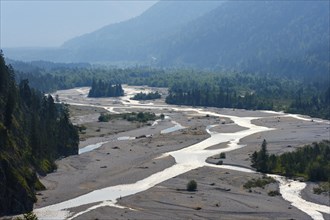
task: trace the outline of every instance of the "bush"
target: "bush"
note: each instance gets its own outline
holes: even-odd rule
[[[187,185],[187,191],[195,191],[197,188],[197,182],[194,180],[190,180]]]
[[[323,182],[321,183],[320,183],[318,187],[314,187],[313,190],[314,194],[319,194],[317,195],[324,193],[328,193],[329,195],[330,191],[330,182]]]
[[[273,197],[274,196],[278,196],[282,194],[277,190],[273,190],[271,191],[270,192],[269,190],[268,195]]]
[[[243,186],[244,188],[248,189],[257,187],[264,188],[264,186],[268,185],[268,184],[276,182],[272,177],[265,177],[264,175],[264,177],[256,179],[253,179],[246,182]]]
[[[39,180],[37,177],[35,184],[34,185],[35,190],[38,191],[45,190],[46,188]]]
[[[111,115],[109,114],[104,114],[102,112],[98,119],[99,122],[109,122],[111,119]]]
[[[30,212],[25,214],[24,213],[23,217],[18,217],[13,220],[38,220],[37,216],[32,212]]]
[[[80,133],[81,132],[82,132],[86,130],[88,128],[84,125],[80,125],[82,126],[77,126],[77,127]]]
[[[221,154],[220,152],[220,157],[221,159],[225,159],[226,157],[226,155],[223,151]]]
[[[220,160],[215,164],[218,165],[223,165],[223,161],[221,160]]]

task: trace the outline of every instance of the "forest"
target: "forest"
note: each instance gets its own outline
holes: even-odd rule
[[[210,70],[174,69],[159,69],[147,67],[116,68],[98,66],[100,67],[88,68],[83,67],[71,68],[62,67],[54,68],[47,68],[35,67],[34,72],[20,70],[17,75],[17,80],[28,78],[31,86],[45,92],[51,92],[60,89],[65,89],[83,86],[89,86],[103,88],[102,92],[107,91],[105,82],[112,82],[113,85],[121,84],[138,85],[147,85],[153,87],[169,87],[169,94],[165,101],[170,104],[201,106],[207,106],[231,108],[240,108],[256,110],[272,110],[303,114],[326,119],[330,119],[330,77],[327,75],[320,75],[316,74],[312,79],[309,74],[303,74],[299,76],[261,73],[209,71]]]
[[[330,181],[330,140],[325,140],[318,143],[314,143],[310,145],[306,145],[303,147],[291,152],[284,153],[280,155],[269,155],[267,151],[267,144],[266,140],[264,140],[259,151],[255,151],[251,156],[252,167],[256,168],[256,170],[265,173],[273,173],[289,177],[301,177],[309,181]]]
[[[56,169],[55,159],[79,153],[78,150],[79,139],[77,129],[70,123],[68,108],[62,104],[56,104],[50,95],[46,96],[42,93],[35,89],[30,88],[28,80],[23,80],[17,85],[15,81],[15,73],[12,67],[5,64],[2,52],[0,58],[0,215],[15,214],[31,211],[36,200],[35,191],[44,189],[44,187],[38,179],[37,174],[44,175]]]
[[[101,80],[98,80],[97,83],[94,79],[91,88],[89,92],[88,97],[117,97],[122,96],[124,95],[124,91],[121,84],[116,84],[114,85],[110,82],[105,82]]]

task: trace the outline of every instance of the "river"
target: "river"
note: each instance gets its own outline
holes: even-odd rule
[[[210,137],[200,142],[182,149],[165,153],[161,157],[173,157],[176,163],[172,166],[149,176],[132,184],[124,184],[103,188],[63,202],[34,210],[34,211],[40,219],[71,219],[97,208],[104,206],[111,206],[121,208],[125,208],[116,204],[117,200],[123,197],[135,194],[147,190],[160,183],[174,177],[200,167],[206,166],[215,167],[221,169],[230,169],[243,172],[255,172],[252,170],[236,166],[216,165],[209,164],[205,162],[207,158],[213,155],[238,149],[245,146],[239,144],[241,139],[250,135],[261,132],[273,130],[270,128],[254,125],[251,121],[262,117],[240,117],[232,115],[224,115],[208,110],[203,109],[172,106],[164,104],[158,105],[153,103],[141,104],[137,102],[131,103],[128,102],[130,96],[141,91],[130,88],[127,96],[119,99],[126,108],[171,109],[172,111],[191,112],[195,112],[196,114],[230,118],[235,124],[246,129],[237,132],[227,133],[223,133],[211,132],[210,129],[217,125],[209,125],[206,129]],[[286,179],[276,175],[270,175],[278,181],[280,186],[280,192],[283,198],[302,211],[316,220],[324,220],[322,213],[330,214],[329,207],[309,202],[302,199],[300,195],[301,190],[305,187],[304,183]],[[96,105],[88,102],[92,99],[86,99],[84,103],[77,103],[80,105],[95,106],[104,108],[113,112],[115,108],[108,101],[105,105],[100,104]],[[67,209],[93,203],[99,203],[91,207],[86,210],[73,215]],[[227,142],[229,143],[226,148],[213,150],[207,149],[212,146]],[[86,151],[95,149],[101,146],[104,142],[84,147]],[[290,114],[276,113],[289,117],[294,117],[301,120],[311,120],[300,116]],[[176,122],[172,130],[179,129],[184,129],[184,127]],[[77,104],[75,100],[71,100],[68,98],[64,101],[70,104]],[[75,90],[85,95],[86,89],[77,89]],[[164,132],[171,132],[170,129]],[[79,152],[84,153],[85,151]]]

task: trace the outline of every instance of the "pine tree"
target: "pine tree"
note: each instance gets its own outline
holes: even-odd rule
[[[261,150],[259,152],[255,151],[251,156],[251,161],[252,165],[251,166],[257,169],[257,171],[264,173],[268,172],[268,162],[269,156],[267,150],[267,144],[266,140],[263,140],[263,142],[261,146]]]

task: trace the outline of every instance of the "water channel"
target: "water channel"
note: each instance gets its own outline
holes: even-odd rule
[[[144,105],[136,103],[136,105],[131,104],[127,107],[127,97],[122,99],[126,109],[129,108],[149,108],[162,109],[167,108],[173,111],[188,112],[194,112],[201,115],[208,115],[218,117],[225,117],[230,119],[237,125],[246,129],[237,132],[229,133],[223,133],[211,132],[210,129],[216,125],[208,125],[206,130],[210,135],[210,137],[200,142],[182,149],[165,153],[157,158],[168,157],[173,157],[176,163],[172,166],[153,174],[146,178],[138,181],[132,184],[124,184],[103,188],[69,200],[56,204],[34,210],[40,219],[71,219],[102,206],[109,206],[121,208],[125,208],[116,204],[117,200],[120,198],[142,192],[164,181],[197,168],[205,166],[215,167],[221,169],[230,169],[243,172],[255,172],[246,168],[224,165],[213,165],[205,162],[207,158],[213,155],[238,149],[245,146],[239,144],[241,139],[250,135],[261,132],[273,130],[273,128],[262,127],[251,123],[252,120],[257,119],[262,117],[241,117],[230,115],[224,115],[202,109],[181,107],[165,105],[158,105],[150,104]],[[329,207],[306,201],[300,197],[300,193],[306,184],[297,181],[289,180],[283,177],[275,175],[270,175],[278,181],[280,186],[280,192],[283,198],[302,211],[316,220],[324,220],[322,213],[330,214]],[[99,203],[83,211],[73,215],[67,209],[94,203]],[[105,142],[101,142],[83,148],[80,153],[95,149],[101,146]],[[210,146],[228,142],[228,144],[226,148],[212,150],[208,149]],[[310,120],[293,114],[287,115],[283,113],[277,113],[289,117],[294,117],[301,120]],[[170,132],[176,129],[185,129],[182,125],[176,123]],[[100,107],[113,110],[112,106],[107,106],[97,105]],[[129,95],[131,95],[135,92],[131,89]],[[131,138],[124,138],[121,140],[128,140]],[[88,102],[80,105],[89,105]],[[157,126],[156,122],[153,126]]]

